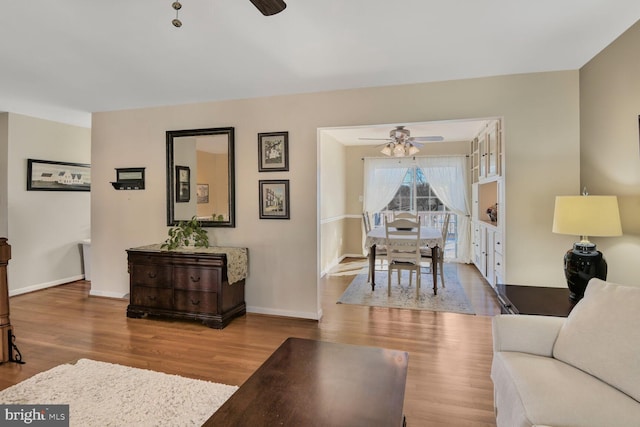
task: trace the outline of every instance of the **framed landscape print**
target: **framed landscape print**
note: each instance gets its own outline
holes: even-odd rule
[[[260,219],[290,219],[289,190],[289,180],[259,180],[260,213]]]
[[[200,204],[204,204],[209,203],[209,185],[207,184],[197,184],[197,193],[196,191],[197,199],[197,203]]]
[[[73,163],[31,159],[27,159],[27,191],[90,191],[91,183],[91,170],[89,164]]]
[[[271,133],[258,133],[258,140],[259,172],[282,171],[289,171],[288,142],[288,132],[273,132]]]
[[[190,202],[190,168],[185,166],[175,166],[176,180],[176,202],[179,203]]]

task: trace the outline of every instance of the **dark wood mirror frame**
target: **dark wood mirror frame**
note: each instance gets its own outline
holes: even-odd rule
[[[175,226],[181,220],[187,220],[191,218],[175,218],[175,211],[176,195],[175,191],[176,187],[175,177],[174,150],[175,138],[204,136],[211,135],[226,135],[228,140],[228,219],[218,221],[210,220],[200,220],[202,227],[235,227],[235,188],[234,127],[225,127],[223,128],[214,128],[166,131],[166,143],[167,149],[166,153],[167,161],[167,187],[166,191],[167,199],[167,226]],[[196,178],[194,174],[191,179],[195,180]],[[192,188],[196,186],[194,181]]]

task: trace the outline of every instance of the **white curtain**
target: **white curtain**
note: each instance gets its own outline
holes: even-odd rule
[[[364,158],[364,211],[369,212],[377,212],[381,210],[391,201],[401,185],[408,169],[408,162],[399,160],[383,158]]]
[[[416,163],[422,170],[426,179],[435,195],[441,200],[448,209],[457,214],[458,226],[458,261],[467,263],[471,262],[471,204],[468,188],[467,161],[465,156],[440,156],[438,157],[416,157]]]
[[[401,185],[408,169],[408,161],[395,159],[381,158],[364,158],[364,193],[363,208],[364,212],[372,213],[381,211],[391,201]],[[363,252],[366,254],[368,250],[365,245],[365,235],[363,232]]]

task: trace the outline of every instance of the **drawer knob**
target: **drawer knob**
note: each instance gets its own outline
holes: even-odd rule
[[[157,273],[155,272],[149,272],[148,275],[148,277],[153,279],[157,277]]]
[[[191,281],[196,283],[200,281],[200,277],[199,276],[197,277],[190,276]]]
[[[200,301],[201,300],[195,300],[191,299],[192,306],[193,305],[199,305]]]
[[[157,297],[156,299],[156,296],[147,296],[147,298],[151,301],[156,301]]]

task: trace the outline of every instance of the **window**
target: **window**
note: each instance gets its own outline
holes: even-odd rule
[[[443,203],[437,197],[433,192],[421,169],[416,167],[413,167],[408,169],[401,186],[390,203],[386,206],[384,210],[389,211],[405,211],[422,212],[445,211],[447,210]]]
[[[449,211],[444,204],[434,193],[431,187],[427,181],[421,168],[416,166],[413,166],[408,168],[400,187],[389,204],[380,212],[373,215],[374,226],[384,226],[383,218],[391,216],[394,211],[406,211],[417,212],[421,218],[422,224],[438,228],[442,227],[444,220],[444,214]],[[452,213],[450,217],[449,228],[445,245],[445,258],[457,258],[457,215]]]

